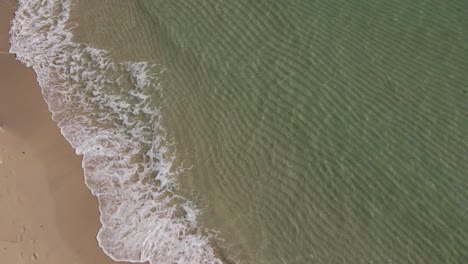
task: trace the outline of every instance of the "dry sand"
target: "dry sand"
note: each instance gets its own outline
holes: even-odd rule
[[[107,264],[116,263],[106,256],[98,246],[95,237],[100,226],[96,199],[85,186],[81,167],[81,157],[75,155],[74,151],[61,135],[49,112],[40,92],[33,70],[16,61],[14,55],[0,54],[0,263],[10,264],[25,263],[62,264]],[[0,0],[0,52],[7,52],[9,48],[8,37],[9,24],[15,10],[16,2],[11,0]]]

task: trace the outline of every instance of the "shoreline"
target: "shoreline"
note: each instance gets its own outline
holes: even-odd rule
[[[113,261],[98,246],[96,235],[100,226],[97,200],[85,185],[81,163],[81,156],[77,156],[67,141],[63,138],[55,122],[51,120],[51,115],[43,98],[34,71],[17,61],[14,54],[5,54],[9,49],[9,33],[10,22],[16,9],[16,0],[0,1],[0,56],[0,136],[0,207],[2,214],[0,221],[0,259],[6,263],[38,263],[57,264],[61,263],[96,264],[126,263]]]

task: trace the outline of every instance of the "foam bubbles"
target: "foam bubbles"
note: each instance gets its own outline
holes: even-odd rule
[[[107,254],[115,260],[124,261],[159,263],[222,263],[216,258],[210,243],[212,237],[197,226],[197,216],[199,212],[191,203],[173,192],[174,180],[178,172],[172,169],[174,156],[165,137],[165,131],[160,125],[160,114],[154,94],[162,92],[158,84],[158,75],[154,66],[146,62],[135,62],[115,63],[106,51],[72,41],[72,34],[68,22],[71,6],[71,1],[43,0],[20,0],[11,30],[11,52],[16,54],[19,60],[36,71],[43,95],[62,133],[79,154],[83,154],[83,166],[86,184],[98,199],[102,226],[98,234],[99,244]]]

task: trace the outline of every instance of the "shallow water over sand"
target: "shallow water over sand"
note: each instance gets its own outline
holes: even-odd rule
[[[337,1],[318,2],[304,1],[149,1],[100,1],[80,0],[72,9],[72,21],[80,25],[73,30],[74,40],[108,52],[115,62],[146,61],[154,67],[161,93],[143,91],[158,107],[158,116],[172,160],[170,171],[175,184],[174,193],[189,199],[191,208],[202,209],[196,224],[208,233],[217,233],[216,254],[244,263],[468,263],[468,187],[467,183],[468,161],[468,76],[468,34],[467,3],[462,1],[437,2]],[[131,115],[134,120],[149,121],[146,116]],[[138,142],[134,134],[128,137]]]

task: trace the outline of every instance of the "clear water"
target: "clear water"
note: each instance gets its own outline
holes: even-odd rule
[[[101,214],[110,216],[119,223],[102,232],[101,246],[117,260],[150,260],[154,263],[211,263],[217,258],[225,262],[262,263],[468,263],[468,75],[468,3],[464,1],[226,1],[220,0],[176,1],[101,1],[81,0],[72,3],[68,25],[79,25],[71,30],[73,41],[104,51],[118,70],[107,75],[129,76],[130,83],[112,83],[102,90],[89,113],[106,113],[104,123],[94,116],[81,129],[85,138],[107,131],[120,135],[113,142],[120,142],[124,133],[129,143],[120,149],[110,148],[109,156],[128,157],[103,178],[134,179],[138,187],[124,183],[118,201],[103,199]],[[119,103],[133,106],[129,115],[127,106],[96,109],[116,93]],[[144,173],[137,179],[132,176],[139,166],[152,176],[156,170],[156,181],[148,182]],[[132,99],[119,87],[140,91],[142,95]],[[157,156],[151,164],[142,152]],[[129,70],[127,65],[141,65],[138,72]],[[81,113],[73,112],[73,118],[80,119]],[[130,76],[141,76],[140,84]],[[136,164],[133,170],[126,167],[127,163]],[[128,123],[118,121],[126,118],[135,121]],[[157,216],[145,217],[148,210]],[[79,98],[91,98],[85,92]],[[137,114],[144,107],[150,110]]]

